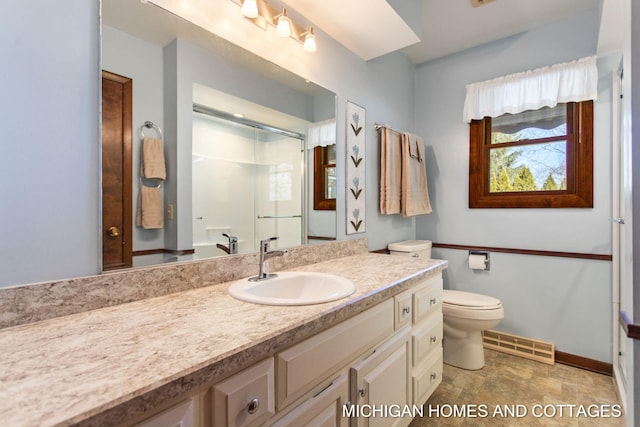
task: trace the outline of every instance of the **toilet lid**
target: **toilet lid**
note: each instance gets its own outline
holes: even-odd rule
[[[454,290],[443,290],[443,303],[446,304],[464,307],[471,309],[492,309],[501,307],[502,305],[500,300],[496,298],[479,294]]]

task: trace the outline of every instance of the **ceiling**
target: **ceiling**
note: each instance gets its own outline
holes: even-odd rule
[[[471,0],[351,0],[347,2],[343,0],[284,0],[285,3],[318,27],[365,60],[380,56],[391,51],[400,50],[407,55],[415,65],[506,37],[598,7],[602,0],[495,0],[473,8]],[[403,17],[398,16],[390,5],[394,6]],[[406,8],[405,4],[414,4],[413,8]],[[408,33],[415,29],[414,38]],[[410,29],[406,22],[414,23]]]
[[[422,17],[423,34],[419,43],[403,49],[404,53],[416,64],[421,63],[526,31],[551,22],[563,19],[575,14],[598,7],[599,0],[497,0],[478,7],[473,7],[470,0],[423,0]]]
[[[599,7],[603,1],[605,6],[617,0],[492,0],[479,7],[473,7],[470,0],[266,0],[275,7],[285,5],[295,15],[299,15],[366,61],[394,51],[402,51],[415,65],[526,31],[539,26]],[[107,22],[118,21],[117,27],[137,28],[147,39],[152,35],[156,43],[168,42],[177,34],[184,32],[184,24],[175,19],[165,25],[157,25],[157,21],[139,18],[149,14],[149,9],[136,0],[105,0],[103,4],[103,14]],[[118,10],[117,19],[112,10]]]

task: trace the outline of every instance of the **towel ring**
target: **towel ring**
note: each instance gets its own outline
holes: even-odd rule
[[[144,128],[153,129],[158,133],[159,139],[163,139],[163,136],[162,131],[160,127],[154,123],[150,121],[145,121],[143,125],[143,126],[140,127],[140,131],[139,132],[141,140],[145,137],[144,132]]]
[[[143,182],[143,178],[141,175],[139,178],[140,185],[143,186],[155,188],[160,188],[162,180],[159,179],[156,181],[154,179],[150,178],[145,178],[146,181],[158,182],[157,183],[157,185],[153,186],[145,184],[145,182]]]

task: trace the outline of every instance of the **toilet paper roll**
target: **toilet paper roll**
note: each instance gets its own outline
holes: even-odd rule
[[[470,269],[477,270],[485,270],[486,268],[486,259],[485,255],[471,254],[468,259],[468,264]]]

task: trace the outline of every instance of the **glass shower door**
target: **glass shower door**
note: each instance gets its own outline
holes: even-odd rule
[[[192,190],[193,242],[196,258],[203,258],[226,255],[219,245],[227,246],[227,239],[222,233],[238,238],[238,253],[247,253],[259,251],[259,240],[276,236],[280,238],[271,247],[292,247],[304,243],[304,206],[303,139],[289,136],[201,113],[194,113],[192,141]]]
[[[303,206],[303,199],[304,177],[303,173],[304,155],[303,141],[297,138],[292,137],[257,129],[256,133],[255,156],[256,160],[255,199],[256,212],[255,233],[256,250],[259,249],[259,240],[276,236],[280,239],[271,246],[283,248],[301,245],[304,241]]]

